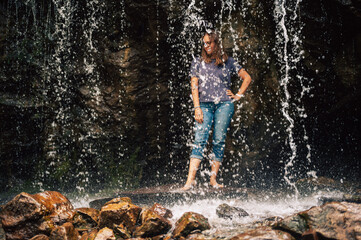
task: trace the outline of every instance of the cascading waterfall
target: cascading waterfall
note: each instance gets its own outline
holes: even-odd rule
[[[155,10],[149,21],[149,26],[145,24],[135,31],[126,10],[138,7],[125,1],[111,4],[96,0],[83,2],[54,0],[45,6],[48,7],[44,33],[36,24],[38,12],[35,1],[27,1],[35,30],[40,30],[36,34],[49,36],[49,49],[42,60],[41,100],[46,107],[37,110],[43,117],[44,150],[46,158],[39,160],[39,174],[40,185],[52,175],[55,180],[75,183],[77,191],[83,192],[92,187],[89,178],[93,178],[95,183],[102,177],[100,172],[110,166],[115,173],[118,169],[127,164],[126,159],[132,158],[133,164],[151,158],[168,165],[166,174],[183,171],[192,142],[193,112],[188,72],[192,58],[200,54],[200,37],[206,27],[214,26],[222,35],[222,39],[228,53],[243,65],[249,67],[252,76],[252,59],[260,60],[254,68],[270,64],[270,54],[266,59],[262,42],[252,48],[248,46],[248,39],[251,46],[257,32],[251,24],[260,19],[252,13],[253,1],[222,0],[214,3],[192,0],[187,4],[180,4],[172,0],[166,1],[158,0],[148,7]],[[267,143],[281,138],[282,127],[286,131],[288,145],[280,155],[290,155],[285,164],[285,181],[293,186],[298,173],[296,166],[302,147],[306,149],[304,168],[311,165],[311,146],[308,142],[306,127],[297,124],[307,117],[303,100],[311,90],[297,65],[301,58],[302,26],[297,11],[300,1],[291,4],[286,1],[277,0],[273,3],[275,7],[274,17],[277,27],[275,48],[281,68],[281,114],[287,124],[275,130],[278,126],[270,114],[263,114],[261,106],[267,98],[261,95],[268,91],[261,85],[257,90],[250,88],[245,99],[238,103],[230,134],[231,142],[224,171],[232,183],[242,185],[245,178],[251,178],[250,182],[257,182],[257,174],[262,171],[267,172],[274,162],[268,161]],[[149,151],[146,146],[140,156],[128,149],[123,142],[132,141],[136,138],[126,134],[141,133],[135,130],[122,111],[128,102],[139,107],[138,103],[146,103],[154,107],[154,116],[147,118],[153,121],[144,126],[155,126],[154,136],[147,137],[156,148]],[[125,87],[130,68],[122,61],[126,58],[144,57],[147,53],[136,54],[140,50],[154,54],[152,62],[155,71],[148,71],[155,75],[145,84],[143,99],[131,98],[133,84]],[[104,92],[106,87],[113,88],[122,107],[112,105],[113,109],[109,110],[104,102]],[[106,128],[113,119],[108,116],[119,110],[117,114],[122,130],[111,135]],[[112,22],[112,16],[107,16],[108,5],[120,7],[112,13],[119,14],[113,30],[106,32],[106,22]],[[164,111],[160,103],[163,99],[166,70],[171,78],[166,81],[168,89],[169,111]],[[118,72],[116,78],[109,80],[103,74],[107,63]],[[289,91],[290,79],[299,81],[300,89],[295,97]],[[258,121],[253,126],[265,125],[258,133],[256,129],[245,129],[243,123]],[[164,124],[169,124],[168,142],[162,143]],[[130,45],[146,41],[148,36],[155,37],[149,45],[140,47]],[[267,137],[271,139],[258,149],[254,146],[259,136],[261,141]],[[108,52],[114,53],[116,64],[101,61],[109,57]],[[168,7],[167,25],[163,23],[163,7]],[[163,69],[164,55],[168,57],[170,69]],[[120,176],[114,177],[115,185],[123,185]],[[72,171],[70,179],[60,179],[63,174]],[[207,166],[201,173],[205,180],[209,174]],[[262,76],[269,75],[269,68],[263,68]],[[302,137],[294,131],[296,127],[303,130]],[[142,41],[130,39],[139,33]],[[16,48],[20,56],[21,43],[19,39]],[[165,112],[169,113],[167,123],[163,122]],[[238,88],[242,82],[237,78],[234,85]],[[15,24],[16,31],[22,32],[20,24]],[[110,149],[111,141],[115,141],[116,149]],[[163,47],[167,47],[168,55],[164,54]],[[168,46],[161,46],[165,38]],[[254,79],[258,84],[264,79]],[[263,151],[267,153],[257,158]],[[134,77],[143,76],[141,72]],[[310,171],[306,174],[311,175],[315,172]],[[144,76],[150,77],[145,70]],[[253,137],[253,143],[248,139]],[[152,33],[146,36],[147,31]],[[158,174],[161,180],[163,175]]]
[[[192,126],[193,122],[192,112],[189,110],[192,105],[192,101],[190,97],[189,84],[188,69],[192,60],[198,51],[198,39],[193,35],[195,32],[200,33],[203,27],[204,21],[202,15],[202,9],[196,6],[195,0],[192,0],[189,6],[185,7],[182,12],[183,15],[167,19],[170,26],[170,34],[167,39],[171,49],[170,61],[171,71],[171,78],[168,84],[169,91],[171,112],[170,115],[170,120],[172,123],[170,130],[173,136],[171,143],[171,151],[169,151],[169,156],[170,160],[167,169],[171,170],[175,168],[177,163],[185,166],[188,160],[176,158],[184,147],[189,148],[191,144],[190,129],[184,126]],[[179,19],[182,19],[183,24],[179,34],[175,34],[173,24],[176,24]],[[171,13],[176,6],[176,3],[171,0],[169,3],[170,11]],[[184,92],[188,93],[185,98],[182,96]],[[180,102],[180,104],[176,106],[175,102]],[[178,56],[182,56],[180,60]]]
[[[156,31],[156,67],[156,77],[155,75],[156,81],[156,88],[157,94],[156,98],[157,104],[156,109],[157,107],[157,142],[159,143],[160,139],[160,135],[161,121],[160,96],[160,71],[159,67],[160,57],[159,59],[160,51],[160,14],[159,12],[160,4],[159,0],[157,0],[156,3]],[[161,159],[161,154],[162,148],[160,144],[157,144],[157,155],[158,160]]]
[[[100,31],[101,27],[103,26],[104,2],[96,0],[86,1],[87,16],[82,26],[83,32],[83,36],[86,42],[84,52],[84,56],[83,58],[85,78],[83,84],[89,88],[90,95],[94,105],[99,106],[101,101],[100,97],[101,93],[99,84],[100,80],[99,67],[97,66],[96,57],[98,53],[97,47],[99,44],[94,37],[95,33]],[[101,161],[101,159],[98,152],[99,148],[92,143],[92,140],[97,139],[103,135],[103,131],[96,130],[93,128],[89,128],[89,131],[85,134],[80,136],[79,140],[82,144],[82,150],[76,164],[78,169],[76,178],[78,179],[77,190],[84,193],[89,187],[89,172],[86,159],[90,156],[95,159],[96,163]],[[89,109],[88,117],[87,121],[92,122],[96,122],[99,118],[95,108]]]
[[[295,161],[298,154],[298,148],[293,130],[296,124],[294,118],[298,117],[303,118],[307,117],[304,107],[302,104],[302,99],[304,96],[310,89],[305,85],[303,76],[299,74],[298,64],[302,57],[302,51],[300,47],[302,43],[301,37],[302,27],[299,22],[297,25],[298,16],[297,13],[300,1],[298,1],[293,5],[285,0],[274,0],[275,7],[274,12],[275,20],[277,24],[276,29],[276,49],[281,65],[281,77],[280,84],[282,88],[284,97],[281,99],[282,113],[288,124],[286,131],[289,135],[287,140],[291,153],[289,158],[285,165],[284,172],[284,179],[288,184],[294,188],[297,197],[299,193],[294,182],[297,180],[297,172]],[[300,96],[297,100],[299,105],[298,106],[292,102],[292,97],[288,88],[290,80],[295,77],[300,83],[302,88]],[[311,162],[311,148],[307,141],[308,139],[306,130],[304,124],[303,127],[304,134],[303,138],[307,151],[306,159],[310,165]],[[309,170],[308,175],[315,176],[314,171]],[[292,117],[293,114],[298,114],[298,116]],[[287,14],[292,11],[293,15]],[[295,106],[296,110],[291,109]]]
[[[54,0],[53,5],[55,10],[54,17],[56,23],[52,35],[56,42],[56,46],[55,51],[51,59],[49,59],[49,67],[47,70],[49,73],[44,80],[45,82],[45,86],[50,86],[50,88],[44,88],[44,96],[52,97],[48,100],[54,103],[54,116],[52,122],[48,127],[47,134],[47,145],[45,146],[46,158],[45,162],[41,165],[47,166],[45,171],[41,172],[40,180],[45,181],[49,179],[49,175],[63,168],[64,160],[66,158],[70,158],[71,152],[71,148],[75,142],[74,133],[71,129],[72,116],[71,111],[71,105],[74,92],[71,90],[73,82],[69,77],[70,68],[71,64],[70,59],[71,54],[70,45],[72,35],[71,24],[73,20],[75,8],[72,1],[63,2]],[[62,156],[58,154],[62,152]]]

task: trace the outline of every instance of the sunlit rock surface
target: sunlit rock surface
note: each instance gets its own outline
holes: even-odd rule
[[[131,204],[132,202],[132,200],[128,197],[120,197],[118,198],[114,198],[104,204],[104,206],[111,204],[123,203],[124,202]]]
[[[192,231],[197,230],[203,231],[211,228],[210,224],[208,223],[208,219],[203,216],[200,214],[192,212],[188,212],[183,214],[181,218],[176,222],[175,227],[172,234],[174,238],[178,239],[179,238],[184,237],[191,233]]]
[[[116,238],[114,234],[112,229],[106,227],[101,229],[100,229],[98,233],[97,233],[95,238],[93,239],[96,240],[115,240]]]
[[[164,218],[169,219],[167,218],[172,218],[173,216],[173,215],[172,211],[161,205],[161,204],[156,203],[149,209],[152,211],[153,211]]]
[[[243,233],[232,238],[230,239],[233,240],[241,240],[245,239],[250,240],[266,240],[270,239],[275,240],[297,240],[291,234],[277,230],[275,230],[269,227],[261,227],[263,228],[258,228],[254,230],[250,230]]]
[[[100,212],[99,223],[99,228],[102,228],[107,227],[112,229],[114,224],[122,224],[131,232],[133,232],[138,219],[140,213],[142,209],[139,207],[135,205],[125,202],[119,202],[121,203],[111,204],[103,206]]]
[[[171,229],[172,225],[168,220],[158,214],[154,211],[150,209],[144,209],[141,214],[140,217],[141,226],[137,227],[134,232],[133,235],[135,237],[153,237],[158,235],[165,234]]]
[[[72,219],[75,213],[72,205],[66,197],[57,192],[49,191],[31,195],[26,193],[22,193],[18,195],[12,200],[6,204],[0,214],[1,221],[6,234],[6,239],[19,239],[30,238],[40,233],[48,234],[56,227]]]
[[[308,235],[310,230],[314,231],[316,235],[318,234],[326,238],[335,239],[361,239],[361,205],[359,204],[343,202],[333,202],[320,206],[314,207],[309,210],[295,214],[282,220],[275,224],[275,227],[290,232],[299,236],[305,233]]]

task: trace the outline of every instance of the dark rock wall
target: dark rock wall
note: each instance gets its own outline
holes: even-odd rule
[[[289,123],[281,112],[285,94],[280,82],[283,76],[284,63],[279,55],[284,42],[277,29],[273,1],[190,1],[179,3],[172,1],[105,1],[99,4],[92,1],[45,1],[21,2],[9,0],[0,3],[0,112],[1,124],[0,167],[3,173],[0,178],[2,191],[18,185],[52,187],[67,189],[76,186],[81,190],[179,181],[185,175],[192,137],[192,115],[188,71],[192,55],[199,54],[200,31],[192,16],[208,21],[221,30],[224,47],[228,54],[236,58],[252,76],[253,80],[244,100],[238,104],[227,141],[227,150],[221,176],[225,182],[236,184],[277,185],[281,184],[285,164],[292,155],[288,131]],[[356,1],[320,1],[302,1],[295,13],[292,3],[287,4],[286,25],[290,39],[300,38],[288,44],[288,55],[293,56],[302,51],[301,60],[292,62],[288,87],[291,96],[288,110],[295,123],[291,133],[298,150],[290,174],[296,178],[306,176],[310,170],[317,170],[318,174],[333,176],[359,178],[360,134],[360,84],[361,56],[360,3]],[[234,89],[241,85],[240,79],[233,79]]]

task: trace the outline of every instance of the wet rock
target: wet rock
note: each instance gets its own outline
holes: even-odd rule
[[[110,229],[106,227],[104,228],[102,228],[97,234],[94,240],[114,240],[116,239],[112,229]]]
[[[173,216],[172,211],[157,203],[156,203],[149,209],[151,210],[158,214],[159,215],[165,218],[172,218]]]
[[[210,224],[208,223],[208,219],[203,216],[200,214],[192,212],[185,212],[180,219],[176,222],[174,231],[173,232],[173,237],[177,239],[183,237],[187,236],[190,233],[195,230],[198,230],[203,231],[211,228]]]
[[[249,216],[249,214],[244,210],[242,208],[230,206],[228,204],[224,203],[224,204],[219,205],[216,210],[217,215],[222,218],[229,218],[231,219],[237,217],[242,217]]]
[[[167,233],[170,229],[171,227],[171,223],[166,219],[150,209],[145,209],[141,214],[141,226],[136,228],[135,232],[134,230],[133,236],[138,237],[152,237],[163,234]]]
[[[327,192],[332,191],[349,192],[353,192],[357,186],[351,183],[345,181],[343,182],[337,181],[333,179],[324,177],[320,177],[316,178],[307,178],[299,180],[296,182],[296,186],[301,195],[305,195],[319,191],[325,191]]]
[[[4,206],[3,210],[0,214],[0,218],[2,219],[2,223],[7,239],[23,239],[30,238],[38,234],[50,234],[53,228],[71,220],[75,213],[71,204],[67,198],[58,192],[48,191],[32,195],[26,193],[22,193],[18,195]]]
[[[31,238],[30,240],[49,240],[49,237],[48,236],[43,234],[38,234],[40,235],[37,235]]]
[[[194,234],[189,234],[186,238],[186,240],[202,240],[206,239],[204,235],[200,233],[192,233]]]
[[[104,206],[107,205],[111,204],[115,204],[119,203],[126,202],[131,204],[132,202],[132,200],[128,197],[118,197],[120,198],[115,198],[105,203]]]
[[[80,236],[79,235],[78,231],[74,228],[73,224],[69,222],[68,222],[66,223],[65,223],[61,226],[59,226],[52,230],[52,231],[49,237],[50,240],[78,240]]]
[[[80,239],[81,240],[94,240],[98,232],[99,231],[95,229],[90,232],[87,232],[82,235]]]
[[[102,207],[100,214],[99,227],[102,228],[107,227],[109,228],[113,228],[115,223],[117,225],[122,224],[131,232],[134,230],[137,220],[142,209],[139,207],[135,205],[131,204],[127,202],[118,202],[120,203],[113,204],[109,204]]]
[[[123,224],[118,224],[120,225],[115,225],[114,227],[114,231],[115,235],[117,238],[121,238],[126,239],[131,238],[131,234],[126,228]]]
[[[89,203],[90,207],[95,209],[99,210],[104,206],[110,204],[112,204],[122,202],[127,202],[132,203],[132,200],[128,197],[120,197],[118,198],[106,198],[94,200]]]
[[[315,234],[328,238],[335,239],[357,239],[361,238],[361,204],[342,202],[333,202],[320,206],[314,207],[310,209],[285,218],[274,225],[275,228],[287,231],[298,236],[304,234],[308,234],[310,230],[315,231]]]
[[[0,240],[6,239],[5,238],[5,233],[3,227],[2,229],[2,225],[0,221]],[[0,211],[1,213],[1,209]]]
[[[91,208],[79,208],[75,210],[76,212],[73,219],[73,223],[75,227],[81,230],[85,230],[93,228],[97,226],[98,224],[99,216],[100,212],[98,210]]]
[[[89,201],[89,206],[92,208],[99,210],[106,204],[104,203],[106,203],[112,200],[114,198],[105,198],[101,199],[97,199],[90,202]]]
[[[296,240],[291,234],[279,230],[275,230],[269,227],[263,227],[247,231],[232,238],[230,239],[233,240],[240,240],[244,239],[251,240],[270,240],[268,239],[277,240]]]
[[[345,194],[341,197],[320,197],[319,200],[321,204],[324,204],[328,202],[332,202],[336,201],[341,202],[346,202],[361,203],[361,194]]]

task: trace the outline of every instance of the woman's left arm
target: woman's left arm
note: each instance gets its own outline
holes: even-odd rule
[[[232,90],[227,90],[227,95],[229,95],[232,99],[237,100],[239,100],[243,95],[247,89],[251,81],[251,78],[249,74],[243,68],[238,72],[239,78],[240,76],[243,80],[242,84],[239,90],[235,96],[231,91]]]

